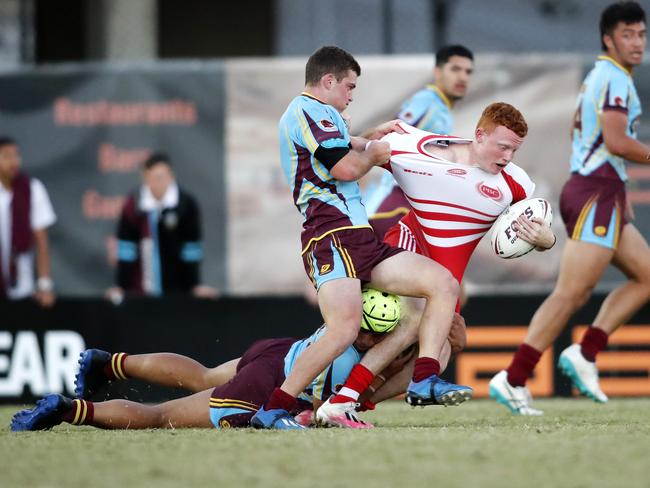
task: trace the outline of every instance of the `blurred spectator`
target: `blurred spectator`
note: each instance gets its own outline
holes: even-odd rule
[[[53,282],[50,275],[48,237],[47,229],[57,220],[44,184],[20,171],[21,155],[16,141],[9,137],[0,137],[0,298],[20,299],[32,296],[44,307],[51,307],[55,301]],[[34,254],[36,258],[36,274],[34,270]]]
[[[107,290],[106,296],[117,304],[122,300],[124,292],[128,292],[157,296],[172,292],[191,293],[197,297],[214,298],[218,295],[215,289],[200,284],[200,263],[203,257],[199,208],[194,198],[178,186],[171,165],[170,157],[161,153],[154,153],[145,161],[143,169],[143,184],[127,198],[117,227],[117,286]]]

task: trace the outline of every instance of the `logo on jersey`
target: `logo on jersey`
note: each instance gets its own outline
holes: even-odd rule
[[[503,196],[501,192],[498,188],[493,188],[487,185],[483,181],[477,184],[476,188],[479,193],[486,197],[496,201],[500,201]]]
[[[338,130],[338,129],[334,123],[329,120],[325,119],[322,119],[318,124],[321,129],[326,132],[334,132]]]
[[[452,176],[463,178],[467,173],[467,171],[461,168],[455,168],[447,170],[446,174]]]
[[[604,226],[597,226],[594,228],[594,232],[597,236],[601,237],[605,236],[607,232],[607,228]]]
[[[415,170],[411,170],[406,168],[402,168],[402,170],[406,173],[410,173],[425,176],[433,176],[433,174],[428,172],[421,171]]]
[[[219,426],[222,428],[231,428],[231,425],[229,421],[224,419],[221,419],[219,422]]]

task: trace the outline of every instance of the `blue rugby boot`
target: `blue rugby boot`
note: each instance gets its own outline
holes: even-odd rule
[[[13,417],[11,423],[11,431],[30,431],[50,429],[63,421],[63,416],[73,408],[72,400],[59,394],[51,394],[38,401],[33,409],[27,409],[17,412]]]
[[[405,400],[409,405],[414,406],[436,405],[453,406],[459,405],[472,398],[473,392],[472,388],[466,386],[453,384],[442,379],[436,375],[432,375],[418,382],[411,381],[407,390]]]
[[[257,429],[270,429],[293,430],[303,430],[306,428],[301,425],[284,409],[276,409],[266,410],[262,406],[251,419],[251,425]]]
[[[74,392],[76,397],[82,399],[88,399],[100,388],[109,383],[110,379],[106,375],[104,371],[104,366],[111,361],[112,357],[111,353],[97,349],[89,349],[81,353],[78,363],[80,365],[79,372],[75,377],[75,388]]]

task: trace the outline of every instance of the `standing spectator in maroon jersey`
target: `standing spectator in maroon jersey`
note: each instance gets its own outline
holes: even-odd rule
[[[199,207],[193,197],[178,186],[169,157],[161,153],[154,153],[145,161],[143,169],[143,184],[127,198],[118,225],[117,269],[116,286],[107,290],[107,297],[117,302],[121,301],[124,292],[157,296],[173,292],[190,293],[198,297],[213,298],[217,296],[217,290],[200,284],[200,266],[203,256]]]

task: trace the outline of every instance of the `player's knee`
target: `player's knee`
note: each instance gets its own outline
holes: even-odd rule
[[[435,267],[428,273],[423,273],[424,279],[423,284],[425,287],[424,294],[428,297],[432,297],[438,295],[448,295],[457,299],[460,294],[460,286],[458,282],[447,269],[440,267]]]
[[[329,341],[337,356],[343,353],[349,346],[353,344],[357,337],[360,327],[359,321],[351,322],[346,324],[342,324],[335,328],[330,327],[327,333]],[[325,339],[324,336],[321,340]]]
[[[436,295],[443,295],[447,296],[456,301],[460,295],[460,286],[458,281],[448,272],[439,277],[434,290],[433,290]]]
[[[170,426],[168,419],[168,414],[165,408],[165,404],[158,405],[149,405],[150,410],[151,428],[165,428]]]

